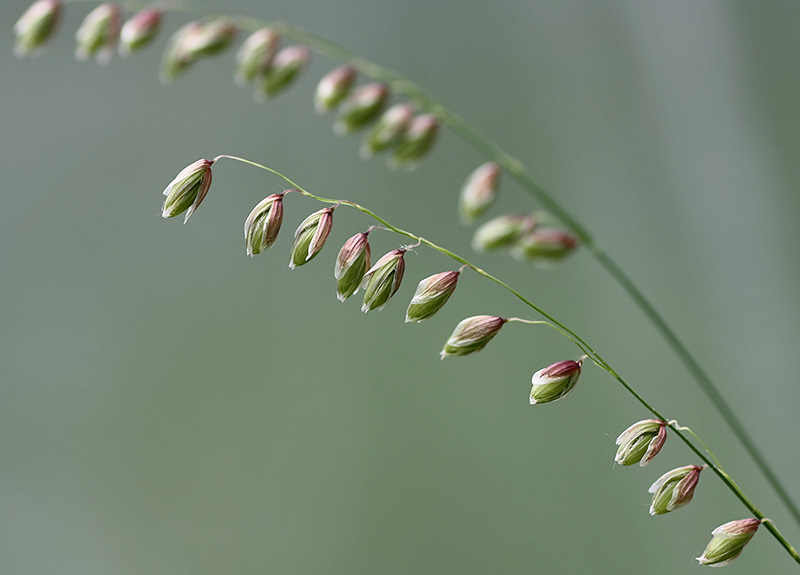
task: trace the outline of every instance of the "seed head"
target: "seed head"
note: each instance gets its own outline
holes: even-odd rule
[[[497,198],[497,187],[501,171],[499,165],[494,162],[487,162],[473,171],[462,187],[459,204],[459,212],[462,223],[467,224],[471,223],[486,211]]]
[[[647,419],[635,423],[628,428],[617,438],[616,443],[619,447],[615,457],[615,462],[625,466],[637,463],[643,467],[653,459],[664,445],[667,437],[666,422],[656,419]]]
[[[238,31],[237,26],[229,20],[221,18],[205,21],[188,23],[179,29],[171,38],[162,58],[161,79],[162,83],[169,83],[200,58],[215,55],[225,50],[234,40]]]
[[[381,152],[397,144],[402,138],[406,132],[414,115],[414,107],[407,103],[399,103],[388,109],[382,116],[366,137],[360,151],[361,156],[365,158],[371,157],[373,154]]]
[[[337,298],[343,302],[358,291],[365,274],[370,267],[371,255],[367,232],[359,233],[348,239],[342,247],[337,257],[334,271],[334,275],[337,282]]]
[[[753,518],[748,518],[729,522],[718,527],[712,531],[712,538],[702,555],[696,558],[700,564],[715,567],[727,566],[739,556],[746,544],[750,541],[761,524],[761,520]]]
[[[212,173],[211,168],[213,161],[201,159],[183,169],[165,189],[163,193],[166,197],[163,205],[162,214],[163,218],[172,218],[186,211],[185,224],[206,196],[212,181]]]
[[[31,5],[22,15],[15,24],[14,29],[16,40],[14,51],[16,56],[21,57],[38,54],[54,32],[59,21],[62,5],[60,1],[52,0],[39,0]]]
[[[405,322],[420,322],[434,315],[449,299],[456,287],[460,271],[448,271],[433,275],[419,282],[406,314]]]
[[[252,33],[243,43],[236,54],[237,68],[235,79],[237,84],[243,85],[254,81],[268,72],[275,56],[280,42],[280,35],[274,30],[270,28],[262,28]]]
[[[500,317],[483,315],[464,319],[458,324],[448,339],[440,355],[442,359],[449,356],[464,356],[482,350],[508,320]]]
[[[181,39],[180,48],[185,57],[190,61],[194,61],[202,57],[216,55],[227,49],[234,40],[238,32],[238,28],[232,21],[222,18],[202,22],[198,27],[191,28]]]
[[[533,217],[509,214],[492,219],[484,224],[476,230],[472,243],[473,249],[479,252],[484,252],[510,246],[517,242],[523,234],[533,228],[535,224]]]
[[[374,310],[380,311],[399,288],[404,274],[404,257],[405,249],[396,249],[381,257],[366,273],[362,279],[361,286],[364,291],[364,301],[361,309],[364,313]]]
[[[253,256],[267,249],[275,242],[281,227],[283,215],[283,194],[272,194],[257,204],[245,221],[244,227],[247,255]]]
[[[534,373],[532,377],[532,387],[529,400],[531,405],[551,402],[564,397],[570,393],[575,386],[581,373],[583,358],[577,361],[568,360],[555,363]]]
[[[77,45],[75,55],[78,60],[86,60],[93,55],[99,64],[106,64],[111,58],[115,49],[119,35],[121,19],[121,9],[114,3],[105,3],[98,6],[86,16],[76,33]]]
[[[333,214],[334,208],[324,208],[312,214],[305,219],[296,230],[292,247],[289,267],[293,269],[306,263],[314,258],[322,248],[332,228]]]
[[[541,228],[537,227],[522,237],[517,243],[512,253],[517,258],[537,261],[547,263],[561,260],[571,253],[578,246],[578,238],[572,234],[562,230],[551,228]]]
[[[124,23],[121,29],[119,50],[121,55],[127,56],[134,51],[144,47],[154,39],[158,33],[162,21],[163,13],[161,10],[154,8],[148,8],[139,12]]]
[[[648,489],[654,495],[650,509],[650,515],[659,515],[667,513],[686,505],[692,500],[702,467],[694,465],[690,465],[672,470],[663,475]]]
[[[334,132],[341,135],[360,129],[375,119],[384,107],[389,97],[388,87],[384,84],[376,82],[359,87],[343,101],[338,117],[334,125]]]
[[[307,46],[297,45],[284,48],[276,54],[268,71],[263,75],[255,93],[256,99],[263,100],[271,97],[289,86],[308,63],[311,53]]]
[[[315,110],[319,113],[324,113],[337,107],[349,94],[355,81],[357,75],[357,71],[353,66],[347,65],[343,65],[332,70],[321,79],[317,86],[314,96],[314,102]]]
[[[406,132],[400,141],[391,158],[390,165],[394,169],[402,167],[408,170],[414,169],[419,162],[431,149],[438,135],[439,123],[435,116],[431,114],[424,114],[415,117],[411,122]]]
[[[198,31],[202,26],[201,22],[194,21],[186,24],[180,28],[170,37],[162,57],[160,75],[161,82],[165,84],[172,82],[175,78],[186,70],[194,62],[189,56],[182,47],[182,42],[185,37]]]

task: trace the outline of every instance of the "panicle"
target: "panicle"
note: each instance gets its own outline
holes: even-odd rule
[[[119,51],[122,56],[128,56],[133,52],[142,48],[148,44],[155,38],[159,31],[163,17],[163,13],[160,9],[154,8],[147,8],[139,12],[126,21],[121,28],[120,36]]]
[[[334,128],[335,133],[342,135],[360,129],[375,119],[384,107],[389,97],[389,89],[384,83],[374,82],[355,89],[342,103]]]
[[[391,168],[396,169],[402,167],[408,170],[414,169],[424,156],[430,151],[436,140],[439,129],[439,122],[433,114],[424,114],[414,117],[396,148],[389,163]]]
[[[365,274],[370,267],[371,254],[368,239],[369,230],[357,234],[348,239],[340,250],[335,264],[334,275],[337,282],[337,298],[343,302],[358,291]]]
[[[406,313],[406,322],[420,322],[432,316],[442,308],[449,299],[456,287],[460,271],[448,271],[433,275],[420,281]]]
[[[39,0],[30,5],[15,24],[14,31],[16,38],[14,52],[16,56],[21,57],[38,54],[46,43],[52,36],[59,22],[62,6],[62,2],[55,0]]]
[[[266,27],[254,32],[243,42],[236,55],[237,67],[235,78],[236,83],[240,85],[248,84],[265,75],[269,71],[280,44],[280,35],[273,29]]]
[[[674,469],[661,476],[649,489],[653,496],[649,515],[662,515],[684,506],[691,502],[703,467],[694,465]]]
[[[618,448],[615,458],[616,463],[626,466],[638,463],[643,467],[653,459],[661,449],[666,441],[667,435],[666,423],[658,419],[647,419],[635,423],[622,432],[616,441]]]
[[[361,286],[364,291],[364,298],[361,310],[366,313],[373,310],[380,311],[399,288],[404,274],[404,254],[407,249],[395,249],[381,257],[366,273],[362,279]]]
[[[109,62],[117,45],[121,23],[121,10],[116,4],[108,2],[96,7],[86,16],[76,33],[77,45],[75,55],[78,60],[86,60],[90,57],[95,57],[98,63],[105,64]]]
[[[581,373],[583,358],[577,361],[569,360],[557,362],[536,372],[532,377],[532,387],[530,395],[530,405],[552,402],[566,396],[574,389]]]
[[[357,76],[357,71],[352,65],[344,65],[334,69],[329,72],[321,79],[316,88],[314,96],[314,104],[315,110],[319,113],[324,113],[337,107],[349,95]]]
[[[162,217],[171,218],[186,212],[184,223],[188,220],[206,196],[212,181],[212,173],[211,168],[213,161],[201,159],[186,167],[168,184],[162,194],[166,196],[162,210]]]
[[[451,356],[464,356],[482,350],[497,333],[508,320],[497,316],[480,315],[467,318],[461,321],[456,327],[448,339],[440,355],[442,359]]]
[[[306,263],[314,258],[322,248],[332,228],[334,208],[323,208],[307,217],[296,230],[292,247],[289,267],[293,269]]]
[[[256,205],[247,218],[244,225],[244,231],[247,255],[254,256],[269,248],[276,240],[282,223],[283,213],[283,193],[279,194],[272,194]]]
[[[257,100],[264,100],[275,95],[289,86],[309,62],[311,54],[310,49],[303,45],[294,45],[282,49],[275,56],[270,67],[262,77],[256,88],[255,96]]]
[[[492,204],[496,200],[498,183],[501,171],[499,165],[494,162],[487,162],[473,171],[464,184],[461,191],[459,203],[459,212],[462,223],[469,224],[483,214]]]

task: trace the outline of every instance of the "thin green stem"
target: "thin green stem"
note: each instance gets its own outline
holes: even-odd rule
[[[585,356],[590,356],[589,350],[585,349],[580,341],[576,340],[571,334],[549,321],[541,320],[529,320],[521,318],[511,317],[513,318],[505,318],[509,322],[518,322],[533,325],[546,325],[556,330],[563,336],[569,339],[587,355]],[[598,364],[599,367],[603,368],[603,365]]]
[[[670,422],[670,426],[677,430],[684,431],[691,435],[704,447],[706,451],[709,455],[714,461],[717,467],[722,470],[722,467],[718,459],[712,451],[700,437],[691,428],[683,426],[679,426],[676,421]]]
[[[225,158],[241,162],[261,169],[280,177],[299,193],[323,203],[350,206],[373,218],[387,229],[425,245],[462,264],[471,267],[474,271],[504,288],[547,320],[527,320],[519,318],[508,318],[508,320],[532,324],[543,324],[551,326],[576,344],[597,365],[618,381],[645,409],[662,421],[669,420],[651,405],[623,378],[612,368],[608,362],[579,335],[529,300],[519,292],[498,278],[479,268],[461,256],[427,239],[395,226],[374,212],[359,204],[346,200],[326,198],[311,193],[277,170],[241,157],[229,155],[218,155],[214,161]],[[752,502],[743,491],[714,459],[713,461],[695,445],[676,423],[670,426],[671,430],[712,470],[756,518],[765,519],[764,515]],[[789,543],[772,523],[768,523],[767,528],[774,537],[795,560],[800,564],[800,553]],[[711,453],[703,442],[695,433],[690,433]]]

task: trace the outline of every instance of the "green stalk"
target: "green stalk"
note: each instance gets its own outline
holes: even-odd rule
[[[306,190],[277,170],[243,158],[229,155],[219,155],[214,160],[225,158],[251,165],[280,177],[299,193],[323,203],[349,206],[371,217],[386,229],[425,245],[442,254],[472,269],[480,275],[504,288],[548,321],[540,322],[510,318],[509,321],[523,321],[527,323],[547,323],[569,339],[586,354],[590,357],[595,364],[614,378],[648,411],[657,418],[665,422],[670,421],[651,405],[622,377],[611,366],[593,347],[575,332],[529,300],[522,294],[498,278],[473,264],[458,254],[431,241],[396,226],[362,205],[346,200],[320,197]],[[715,457],[710,458],[694,444],[681,427],[675,422],[671,422],[668,427],[720,478],[727,487],[757,519],[764,520],[765,516],[728,474],[717,461]],[[783,536],[772,521],[765,521],[766,528],[795,561],[800,564],[800,554]],[[705,448],[705,443],[693,431],[691,433]]]

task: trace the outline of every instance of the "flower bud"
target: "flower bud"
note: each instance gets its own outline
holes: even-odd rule
[[[473,171],[462,187],[459,204],[460,217],[463,223],[468,224],[472,222],[486,211],[496,199],[498,182],[501,171],[499,165],[494,162],[487,162]]]
[[[126,56],[150,43],[156,36],[160,28],[163,15],[161,10],[153,8],[148,8],[139,12],[124,23],[120,33],[120,43],[119,50],[122,56]]]
[[[376,82],[359,87],[343,102],[336,122],[334,126],[334,132],[341,135],[361,128],[376,118],[385,105],[389,97],[388,87],[384,84]]]
[[[667,437],[666,422],[656,419],[649,419],[640,421],[630,426],[617,439],[615,444],[619,446],[615,458],[615,462],[625,466],[631,465],[638,462],[643,467],[653,459],[664,445]]]
[[[269,248],[276,240],[282,223],[283,213],[283,194],[272,194],[257,204],[245,221],[244,227],[247,255],[253,256]]]
[[[235,39],[238,29],[234,23],[226,19],[221,18],[202,22],[200,26],[192,29],[183,36],[180,47],[185,57],[192,61],[207,56],[216,55],[228,48]]]
[[[578,238],[572,234],[562,230],[551,228],[535,228],[518,241],[512,253],[516,258],[521,259],[535,260],[543,262],[553,262],[564,258],[572,252],[578,245]]]
[[[324,208],[312,214],[305,219],[296,230],[292,247],[289,267],[293,269],[306,263],[315,257],[322,248],[332,228],[333,214],[334,208]]]
[[[222,18],[199,22],[191,22],[182,27],[172,36],[162,59],[161,81],[165,83],[170,82],[192,64],[202,57],[215,55],[225,50],[234,40],[238,31],[237,26],[229,20]]]
[[[276,54],[268,71],[264,74],[255,94],[257,100],[263,100],[273,96],[290,85],[291,83],[308,63],[311,53],[308,47],[301,45],[285,47]]]
[[[419,161],[427,154],[432,147],[438,134],[439,123],[435,116],[428,114],[424,114],[415,117],[411,122],[406,132],[400,141],[391,158],[390,165],[393,169],[404,167],[408,170],[414,169]]]
[[[364,313],[374,310],[380,311],[399,288],[404,272],[404,257],[405,249],[395,249],[381,257],[364,275],[361,286],[364,290],[364,301],[361,309]]]
[[[368,232],[361,232],[348,239],[340,250],[335,264],[334,275],[337,282],[337,298],[343,302],[358,291],[365,274],[370,267],[371,254],[368,239]]]
[[[104,64],[109,61],[116,46],[120,30],[121,12],[119,7],[112,3],[105,3],[98,6],[86,16],[76,33],[77,48],[75,53],[77,60],[85,60],[94,55],[98,63]]]
[[[551,402],[564,397],[572,391],[576,384],[581,373],[583,358],[577,361],[568,360],[555,363],[536,372],[532,377],[532,387],[529,400],[531,405]]]
[[[749,518],[729,522],[718,527],[712,531],[712,538],[702,555],[696,558],[700,564],[715,567],[727,566],[740,555],[744,547],[751,539],[761,524],[761,519]]]
[[[181,46],[184,38],[199,31],[202,27],[202,22],[193,21],[186,24],[177,30],[170,38],[162,56],[160,76],[161,82],[166,84],[171,82],[179,75],[185,71],[194,61]]]
[[[419,322],[432,316],[447,302],[456,287],[460,271],[449,271],[436,274],[420,281],[406,313],[406,322]]]
[[[500,317],[483,315],[470,317],[463,320],[458,324],[448,339],[440,355],[442,359],[449,356],[464,356],[482,350],[508,320]]]
[[[659,515],[667,513],[686,505],[692,500],[702,467],[694,465],[690,465],[672,470],[663,475],[648,489],[654,495],[650,509],[650,515]]]
[[[477,229],[473,237],[472,246],[475,251],[482,252],[498,249],[512,245],[519,240],[522,235],[534,227],[535,221],[528,216],[509,214],[495,218],[487,222]]]
[[[163,193],[166,197],[163,205],[162,214],[163,218],[172,218],[186,211],[185,223],[201,203],[208,191],[212,180],[212,173],[211,168],[213,161],[201,159],[183,169],[165,189]]]
[[[401,103],[393,106],[384,113],[365,139],[360,151],[361,156],[365,158],[371,157],[373,154],[381,152],[395,145],[400,141],[407,130],[414,115],[414,107],[407,103]]]
[[[315,110],[319,113],[323,113],[337,107],[349,94],[356,78],[357,74],[357,70],[352,66],[348,65],[343,65],[332,70],[321,79],[316,88],[314,96],[314,102]]]
[[[243,42],[236,55],[237,67],[235,78],[237,84],[243,85],[254,81],[268,72],[275,56],[280,42],[280,35],[274,30],[270,28],[261,28],[253,33]]]
[[[22,15],[14,26],[16,41],[14,52],[16,56],[20,57],[37,54],[52,35],[58,23],[62,5],[60,1],[52,0],[39,0],[31,5]]]

